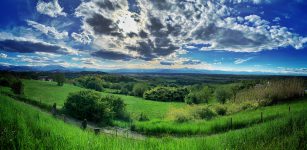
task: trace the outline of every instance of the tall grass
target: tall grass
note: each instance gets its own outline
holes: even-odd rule
[[[293,78],[291,79],[278,80],[268,81],[267,83],[260,85],[258,85],[250,89],[239,92],[236,97],[235,102],[237,103],[241,103],[245,101],[251,101],[259,103],[261,105],[269,105],[269,104],[278,102],[291,99],[300,97],[304,95],[304,81],[300,79]]]

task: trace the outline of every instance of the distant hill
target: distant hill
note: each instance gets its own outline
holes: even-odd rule
[[[307,76],[307,74],[285,74],[281,73],[263,72],[258,72],[236,71],[230,71],[214,70],[196,69],[190,68],[168,69],[117,69],[113,70],[101,69],[101,70],[93,68],[81,68],[65,67],[58,65],[36,66],[24,66],[4,65],[0,65],[0,70],[11,71],[23,72],[28,71],[34,71],[55,72],[82,72],[86,71],[93,72],[102,72],[120,74],[222,74],[243,75],[292,75]]]

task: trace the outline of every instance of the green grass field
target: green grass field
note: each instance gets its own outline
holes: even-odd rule
[[[193,120],[183,123],[179,123],[163,119],[163,117],[169,109],[176,107],[184,107],[187,105],[183,103],[163,102],[151,101],[136,97],[116,94],[111,94],[121,97],[127,105],[127,110],[134,120],[135,129],[136,131],[151,135],[158,135],[173,134],[182,136],[185,135],[208,135],[230,130],[230,117],[233,121],[232,126],[233,129],[237,129],[252,126],[258,124],[260,120],[260,115],[263,111],[263,120],[273,120],[282,117],[288,113],[288,107],[291,106],[291,112],[297,112],[307,108],[307,99],[302,99],[293,103],[288,103],[275,106],[271,106],[255,110],[245,111],[229,116],[221,116],[208,121],[204,120]],[[55,102],[62,107],[68,95],[71,92],[83,90],[87,90],[82,88],[67,84],[62,87],[58,86],[54,82],[50,82],[33,80],[23,80],[25,87],[25,96],[32,99],[51,105]],[[137,116],[141,113],[143,113],[149,117],[150,121],[141,122],[136,120]],[[121,121],[114,121],[115,125],[128,128],[129,124]],[[100,92],[104,95],[109,93]]]
[[[55,82],[42,81],[36,80],[23,80],[25,91],[25,96],[29,98],[49,105],[53,105],[53,103],[57,103],[58,106],[61,107],[63,106],[69,93],[87,89],[82,88],[68,84],[64,84],[63,88],[62,86],[57,86]],[[121,97],[124,101],[127,106],[127,110],[134,119],[141,113],[145,114],[151,119],[161,119],[170,108],[175,108],[182,107],[186,105],[185,103],[173,102],[162,102],[146,100],[138,97],[130,96],[100,92],[104,95],[115,95]]]
[[[0,94],[0,130],[1,134],[0,141],[0,149],[109,149],[187,149],[191,150],[196,149],[279,149],[307,149],[307,125],[306,110],[286,114],[280,118],[273,120],[251,127],[238,130],[234,130],[227,132],[210,136],[183,138],[170,137],[166,138],[148,138],[144,140],[135,140],[122,138],[103,134],[95,135],[91,132],[81,130],[79,127],[67,124],[60,120],[56,119],[50,115],[36,109],[31,106],[14,100]]]

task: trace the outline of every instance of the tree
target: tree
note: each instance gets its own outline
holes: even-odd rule
[[[117,97],[112,95],[108,95],[103,97],[99,100],[103,103],[106,103],[108,107],[113,112],[112,116],[113,118],[122,119],[127,119],[127,115],[125,107],[126,105],[123,100],[119,97]]]
[[[10,86],[13,92],[14,93],[19,95],[23,94],[24,90],[23,92],[24,86],[21,80],[15,80],[17,81],[13,81],[13,82]]]
[[[135,96],[142,97],[145,91],[149,89],[149,88],[148,84],[144,83],[137,83],[135,84],[134,85],[132,91],[133,95]]]
[[[98,91],[102,91],[103,89],[103,81],[102,80],[98,78],[94,78],[93,80],[88,81],[87,86],[86,84],[86,88],[91,89]]]
[[[204,87],[200,90],[191,91],[185,98],[185,102],[188,104],[193,104],[208,103],[209,99],[211,96],[212,95],[211,92],[210,88],[207,86]]]
[[[65,113],[80,120],[87,119],[87,120],[102,124],[110,124],[113,118],[121,119],[124,119],[129,118],[125,110],[125,105],[122,99],[118,97],[112,96],[103,96],[103,97],[98,93],[94,91],[87,90],[85,91],[81,91],[73,93],[70,93],[65,103],[63,108]]]
[[[58,86],[63,86],[65,81],[65,77],[64,74],[60,73],[56,73],[58,74],[55,74],[54,79],[57,83]]]
[[[215,95],[218,101],[223,104],[225,103],[227,99],[229,99],[231,96],[230,91],[223,87],[219,87],[221,88],[217,88],[215,92]]]

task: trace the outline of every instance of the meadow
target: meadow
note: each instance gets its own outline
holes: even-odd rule
[[[178,102],[163,102],[147,100],[139,97],[117,94],[113,94],[102,92],[98,92],[104,95],[115,95],[122,98],[126,106],[128,112],[131,116],[133,120],[133,130],[148,135],[160,136],[165,135],[187,136],[196,135],[209,135],[224,132],[233,129],[238,129],[259,124],[261,119],[261,113],[263,113],[263,122],[280,118],[289,113],[289,105],[291,108],[291,112],[298,112],[306,108],[307,104],[306,98],[300,99],[293,102],[283,103],[279,105],[275,105],[266,107],[262,107],[254,110],[248,110],[236,113],[232,115],[219,116],[210,120],[192,120],[185,122],[178,122],[166,119],[165,117],[168,111],[177,108],[188,109],[189,107],[187,104]],[[23,80],[25,91],[25,97],[32,99],[51,106],[53,103],[57,103],[60,107],[64,105],[66,98],[70,92],[80,91],[85,89],[65,83],[64,86],[57,86],[55,82],[32,80]],[[126,128],[130,128],[131,124],[128,122],[118,120],[114,121],[114,125]],[[139,121],[137,117],[141,114],[146,115],[149,119],[149,121]],[[230,120],[232,120],[232,124],[230,128]]]
[[[29,98],[48,105],[52,106],[55,102],[60,109],[63,106],[69,93],[84,90],[88,89],[81,88],[70,84],[65,84],[61,87],[57,86],[56,82],[43,81],[37,80],[23,80],[24,86],[24,93],[25,97]],[[134,119],[142,113],[146,114],[150,119],[159,118],[159,119],[163,118],[166,112],[171,108],[175,108],[182,107],[186,105],[185,103],[173,102],[166,103],[157,101],[144,100],[143,98],[132,96],[118,94],[114,94],[103,92],[99,92],[103,95],[114,95],[119,97],[123,99],[126,105],[127,110]]]
[[[79,127],[67,124],[60,120],[56,119],[50,115],[40,111],[26,104],[14,100],[6,96],[0,95],[0,126],[1,135],[0,142],[0,149],[192,149],[279,149],[306,149],[307,145],[306,141],[307,125],[306,110],[286,114],[282,117],[275,120],[271,120],[255,126],[238,130],[234,130],[224,133],[201,137],[188,137],[182,138],[176,137],[148,138],[144,140],[135,140],[123,138],[102,134],[96,135],[92,132],[80,129]]]

